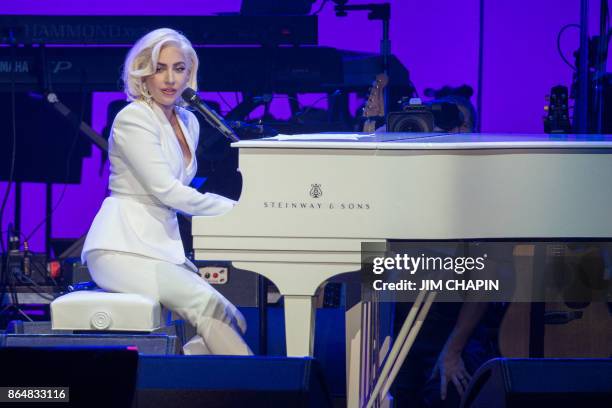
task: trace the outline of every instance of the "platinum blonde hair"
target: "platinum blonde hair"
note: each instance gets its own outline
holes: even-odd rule
[[[129,101],[138,100],[150,100],[150,95],[144,84],[145,79],[156,72],[157,65],[160,53],[163,48],[170,45],[175,46],[181,50],[187,59],[187,68],[189,72],[189,76],[187,86],[197,91],[197,73],[199,62],[197,55],[190,41],[183,35],[173,29],[165,28],[161,28],[151,32],[140,38],[130,50],[126,58],[123,69],[122,78],[124,85],[124,91]],[[181,98],[179,104],[185,105]]]

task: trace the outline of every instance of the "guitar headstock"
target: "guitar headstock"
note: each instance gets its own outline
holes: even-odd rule
[[[383,73],[377,75],[375,80],[372,85],[365,108],[364,109],[363,116],[367,118],[375,116],[384,116],[384,102],[383,93],[384,89],[388,84],[389,80],[387,75]]]
[[[571,130],[568,101],[568,88],[564,86],[556,86],[551,89],[551,93],[548,99],[549,105],[546,107],[547,115],[544,119],[544,127],[545,133],[561,134],[570,132]]]
[[[381,117],[385,115],[384,96],[384,88],[388,85],[389,79],[385,72],[377,75],[375,80],[372,85],[363,113],[363,117],[367,119],[364,125],[363,131],[367,133],[373,132],[375,127],[375,120],[370,120],[369,118]]]

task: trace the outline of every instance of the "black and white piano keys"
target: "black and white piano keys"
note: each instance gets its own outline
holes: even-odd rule
[[[314,333],[314,295],[317,288],[329,278],[360,269],[361,242],[384,242],[389,239],[439,240],[514,238],[518,239],[543,238],[612,238],[610,207],[612,200],[612,136],[585,135],[433,134],[395,134],[327,134],[280,136],[273,138],[233,143],[239,150],[239,169],[243,178],[243,189],[237,207],[220,217],[193,217],[194,248],[196,259],[232,261],[235,267],[261,274],[273,282],[284,297],[287,356],[312,356]],[[355,377],[360,361],[347,361],[347,406],[362,406],[369,392]],[[353,340],[359,331],[347,321],[347,356],[360,356],[350,347],[363,347]],[[381,377],[377,390],[388,389],[389,381]],[[394,345],[396,355],[403,344],[398,338]]]

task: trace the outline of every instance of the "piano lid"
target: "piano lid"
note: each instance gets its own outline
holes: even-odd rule
[[[283,135],[255,140],[242,141],[232,144],[233,147],[244,148],[308,148],[341,149],[370,149],[387,150],[391,149],[412,150],[433,149],[437,150],[460,149],[489,149],[493,148],[522,149],[596,148],[612,149],[612,135],[584,134],[551,135],[547,134],[512,134],[496,133],[492,134],[474,133],[401,133],[330,133]]]

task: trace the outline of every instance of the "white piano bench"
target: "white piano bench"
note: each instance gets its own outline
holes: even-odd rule
[[[123,331],[152,332],[160,327],[161,317],[161,307],[158,302],[137,294],[115,293],[100,291],[76,291],[62,296],[54,300],[50,305],[52,330],[91,331]]]

